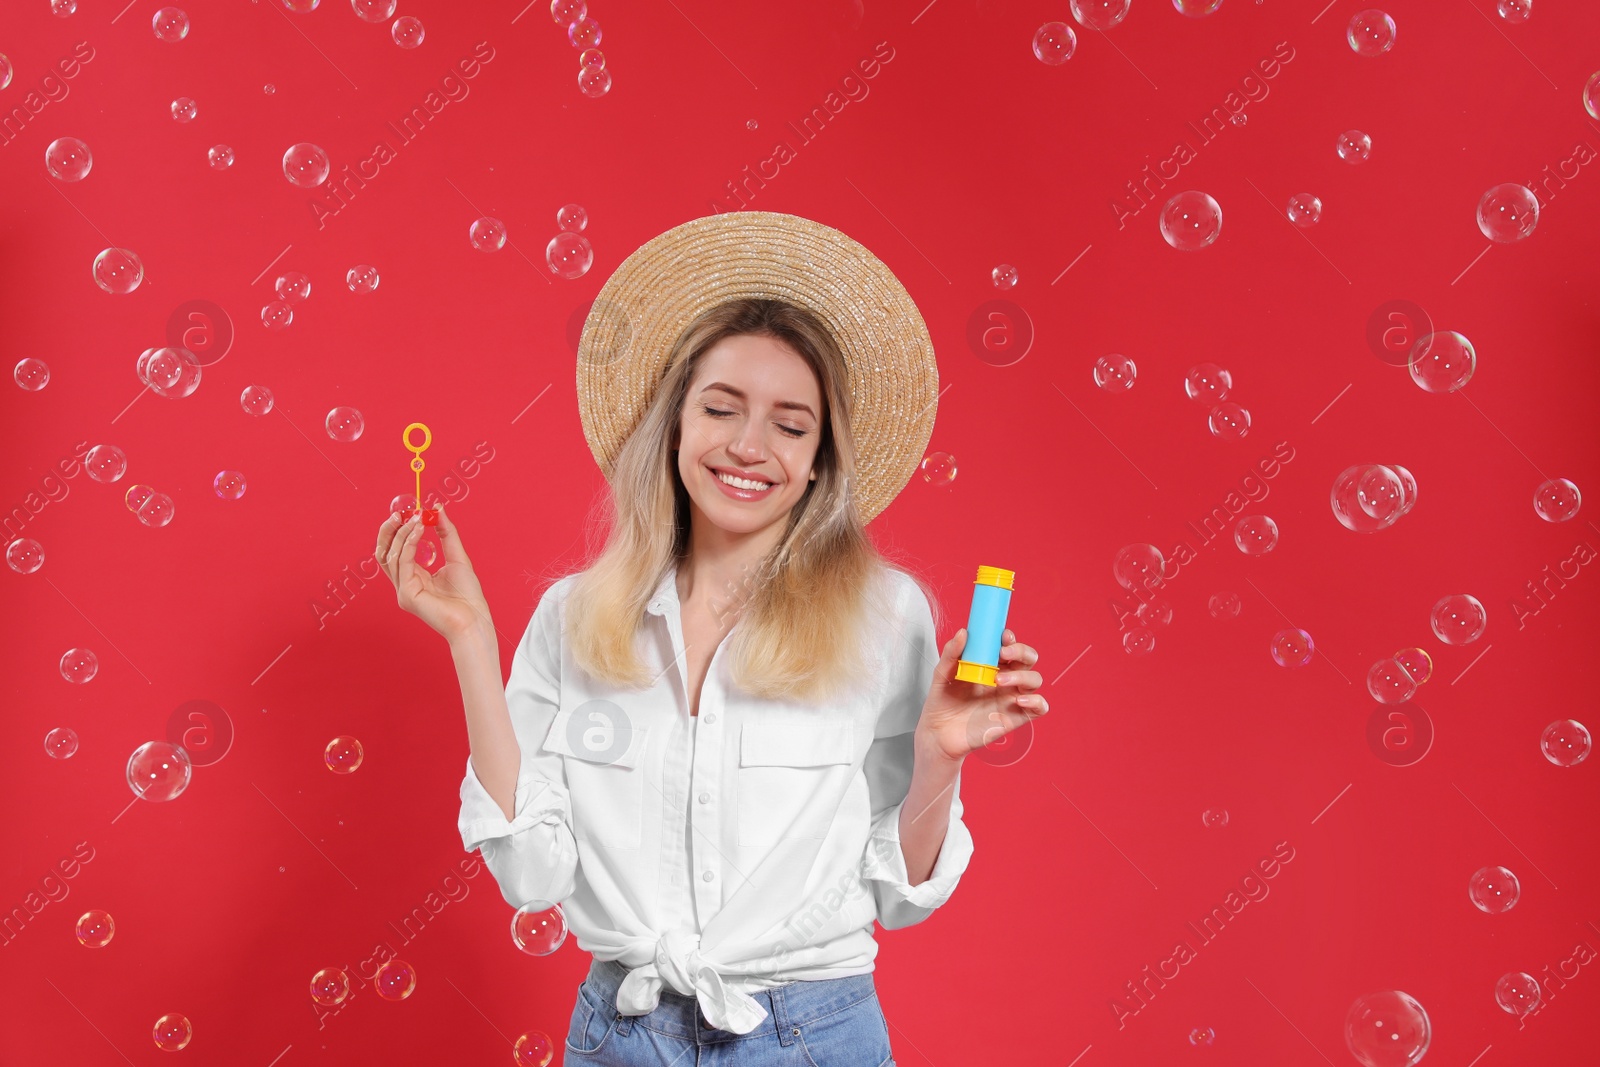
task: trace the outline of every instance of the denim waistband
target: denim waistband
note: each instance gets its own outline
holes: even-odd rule
[[[625,1033],[634,1025],[645,1024],[654,1030],[687,1040],[703,1043],[777,1032],[787,1045],[790,1030],[852,1006],[876,994],[873,974],[866,973],[827,980],[802,980],[748,993],[767,1011],[767,1016],[750,1035],[741,1035],[713,1028],[698,1008],[697,999],[666,987],[661,990],[657,1007],[645,1016],[620,1016],[618,1030]],[[620,962],[593,959],[586,982],[606,1013],[618,1016],[615,1004],[618,989],[630,969]]]

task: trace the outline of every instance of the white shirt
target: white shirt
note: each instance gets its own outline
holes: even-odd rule
[[[946,835],[929,880],[911,887],[899,838],[899,816],[913,772],[913,736],[939,655],[929,603],[910,576],[892,567],[882,571],[892,615],[871,626],[870,677],[836,701],[821,705],[754,697],[732,685],[726,636],[709,662],[696,716],[690,716],[675,567],[664,577],[650,603],[637,645],[655,683],[643,691],[608,688],[576,665],[560,636],[562,607],[576,574],[553,583],[540,600],[513,659],[505,696],[522,757],[511,822],[479,782],[468,757],[458,829],[467,852],[478,849],[510,905],[560,902],[578,946],[601,961],[617,960],[631,969],[616,995],[617,1011],[635,1016],[655,1009],[663,985],[698,998],[706,1020],[719,1029],[748,1034],[768,1013],[749,993],[797,980],[821,980],[872,971],[877,950],[872,921],[890,930],[920,923],[951,896],[973,853],[956,779]]]

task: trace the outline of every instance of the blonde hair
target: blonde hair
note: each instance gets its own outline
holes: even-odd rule
[[[610,526],[604,547],[575,580],[566,598],[564,638],[576,663],[600,681],[622,688],[644,688],[653,682],[635,647],[649,600],[674,564],[686,561],[692,515],[673,449],[687,392],[702,358],[719,340],[736,335],[761,335],[784,342],[808,363],[820,383],[824,409],[813,480],[791,510],[780,542],[727,594],[745,599],[729,649],[733,682],[751,694],[772,699],[819,701],[852,684],[860,685],[868,665],[862,654],[872,627],[893,625],[893,600],[874,600],[890,588],[887,571],[894,569],[867,536],[851,491],[856,465],[847,364],[827,324],[806,308],[775,299],[739,298],[709,308],[691,321],[676,341],[649,406],[616,455],[603,510]],[[919,577],[914,579],[937,615],[939,603]]]

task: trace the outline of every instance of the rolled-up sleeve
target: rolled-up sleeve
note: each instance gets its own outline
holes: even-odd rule
[[[479,781],[469,756],[460,791],[461,803],[458,825],[465,851],[478,851],[512,907],[538,902],[556,903],[571,895],[575,884],[577,849],[571,826],[570,798],[560,754],[541,750],[543,742],[560,706],[560,599],[569,577],[552,585],[543,595],[514,654],[505,694],[521,758],[511,821]]]
[[[921,922],[951,897],[974,852],[971,836],[963,821],[958,774],[954,784],[946,835],[929,879],[912,887],[899,837],[899,821],[914,769],[914,734],[940,654],[931,609],[919,586],[908,576],[897,572],[894,576],[901,583],[897,626],[893,633],[884,702],[864,765],[873,818],[862,862],[862,876],[876,899],[880,925],[885,929],[897,929]]]

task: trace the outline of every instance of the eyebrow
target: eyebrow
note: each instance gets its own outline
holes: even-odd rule
[[[747,394],[740,390],[728,384],[719,382],[713,382],[702,388],[701,393],[713,390],[721,390],[740,400],[748,400]],[[774,406],[779,408],[803,411],[810,415],[815,419],[817,416],[810,406],[800,402],[791,400],[781,400],[775,402]]]

